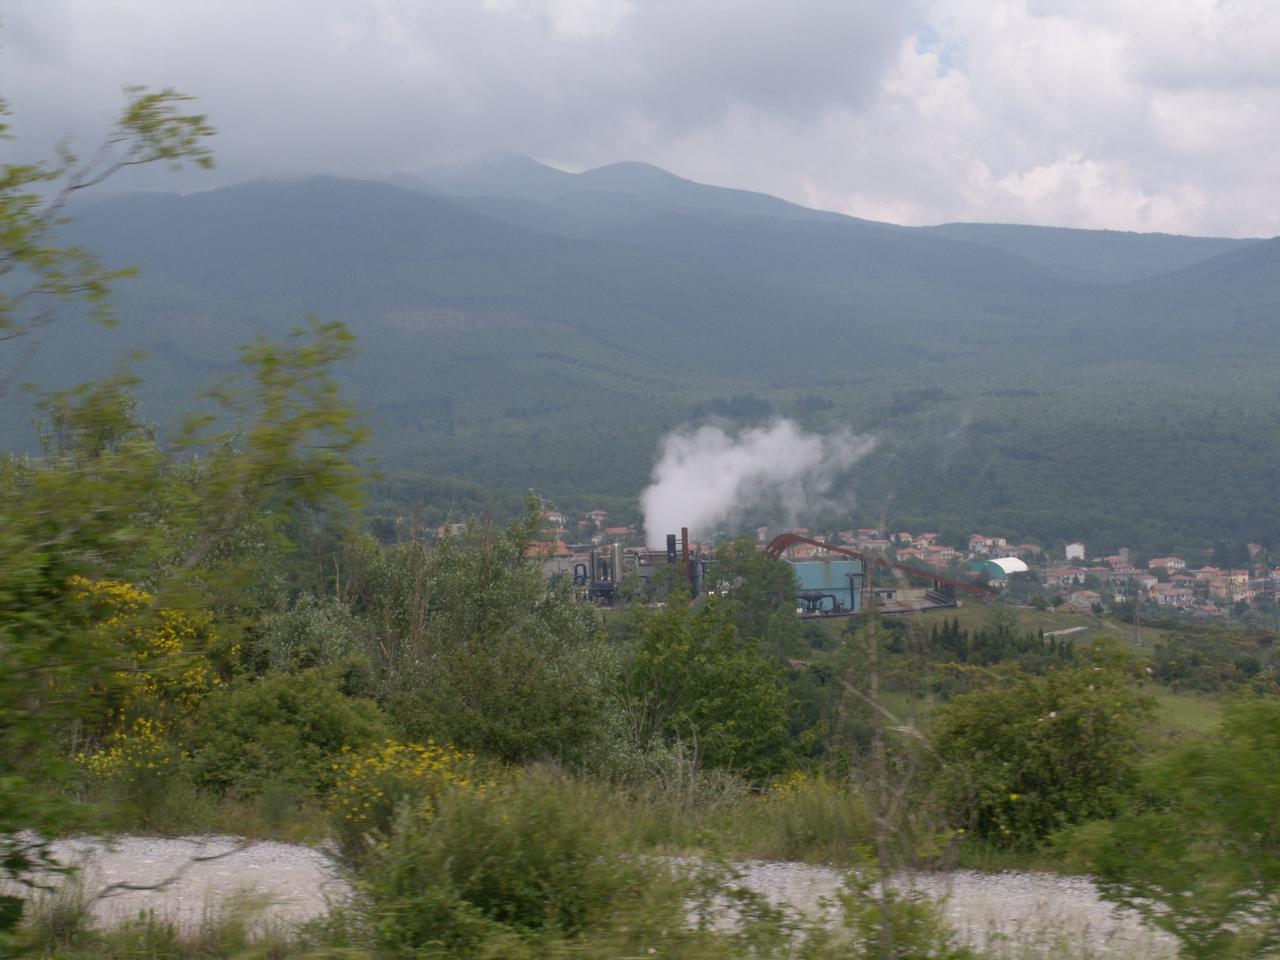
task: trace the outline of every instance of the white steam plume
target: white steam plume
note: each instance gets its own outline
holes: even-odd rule
[[[791,420],[778,419],[766,426],[744,430],[735,437],[716,426],[673,432],[663,439],[651,483],[642,494],[646,540],[651,549],[662,549],[667,533],[676,533],[686,525],[694,538],[704,536],[753,506],[778,503],[791,521],[803,511],[821,506],[837,478],[874,447],[874,438],[858,436],[845,431],[827,435],[807,433]]]

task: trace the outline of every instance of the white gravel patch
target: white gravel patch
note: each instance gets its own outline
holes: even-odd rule
[[[350,889],[326,854],[308,846],[213,835],[176,838],[123,837],[109,840],[81,839],[57,841],[51,851],[60,862],[76,865],[83,894],[92,900],[94,918],[106,925],[133,918],[147,910],[188,930],[198,925],[209,913],[245,897],[252,903],[264,905],[258,920],[263,923],[294,925],[327,913],[331,903],[347,899]],[[155,887],[148,890],[120,888],[117,884]]]
[[[261,921],[290,926],[325,914],[331,904],[347,900],[352,892],[328,855],[312,847],[268,841],[248,841],[226,836],[198,836],[172,839],[136,837],[58,841],[53,852],[60,861],[78,865],[86,894],[104,893],[93,904],[95,918],[108,925],[149,910],[188,929],[199,924],[209,911],[244,893],[268,903]],[[943,901],[945,915],[964,942],[999,956],[1057,956],[1165,960],[1177,954],[1174,939],[1144,926],[1136,915],[1121,913],[1099,898],[1089,879],[1028,872],[987,873],[956,871],[944,873],[917,873],[899,880]],[[837,869],[792,862],[754,861],[736,864],[743,885],[779,905],[788,905],[813,917],[822,915],[824,904],[833,903],[845,873]],[[109,889],[121,883],[137,886],[156,885],[152,890]]]
[[[1176,954],[1176,940],[1147,926],[1132,912],[1121,912],[1099,897],[1096,888],[1087,878],[1030,872],[983,873],[974,871],[953,871],[944,873],[916,873],[898,878],[901,887],[918,889],[935,901],[942,900],[945,917],[964,943],[1000,955],[1058,955],[1133,958],[1173,958]],[[738,865],[744,886],[780,905],[785,903],[813,917],[821,914],[824,901],[833,901],[845,875],[842,870],[799,863],[755,861]]]

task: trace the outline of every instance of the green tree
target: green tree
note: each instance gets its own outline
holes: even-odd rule
[[[662,610],[640,616],[636,651],[623,673],[624,698],[640,743],[651,737],[692,745],[699,761],[707,766],[728,768],[759,780],[785,767],[790,759],[789,716],[791,707],[780,667],[757,652],[755,641],[741,638],[727,611],[714,599],[694,609],[678,592]]]
[[[461,537],[444,539],[430,547],[417,541],[386,549],[366,540],[349,560],[352,604],[368,631],[388,708],[410,737],[432,738],[512,762],[551,758],[575,762],[586,754],[601,735],[607,706],[606,685],[614,667],[591,608],[578,602],[562,578],[547,582],[537,562],[525,557],[525,548],[541,521],[535,502],[525,517],[503,531],[475,524]]]
[[[42,839],[17,839],[21,829],[45,830],[66,822],[66,804],[32,800],[55,755],[50,749],[50,733],[80,716],[102,697],[112,672],[90,640],[88,625],[67,609],[67,582],[72,575],[94,565],[94,558],[125,558],[134,545],[133,524],[121,525],[117,497],[125,490],[134,509],[147,502],[154,488],[137,482],[148,474],[147,464],[125,464],[130,457],[155,458],[137,432],[117,382],[84,391],[61,424],[83,441],[96,434],[93,469],[86,469],[83,454],[72,471],[50,471],[46,465],[6,459],[0,466],[0,837],[0,875],[25,880],[33,864],[46,859]],[[0,341],[17,347],[0,356],[0,398],[6,397],[38,346],[40,332],[53,320],[60,305],[83,303],[95,320],[110,322],[108,298],[111,282],[132,272],[107,269],[86,249],[57,242],[66,204],[74,196],[128,167],[158,161],[212,165],[206,141],[213,131],[203,116],[180,112],[188,98],[171,90],[153,92],[131,87],[127,105],[107,138],[86,161],[62,145],[53,161],[0,165]],[[6,936],[21,916],[21,899],[0,897],[0,937]],[[0,100],[0,137],[8,134],[8,104]]]
[[[133,662],[127,645],[107,645],[76,594],[74,582],[109,579],[139,583],[154,602],[129,614],[117,629],[143,628],[163,611],[191,610],[226,600],[231,585],[240,585],[284,544],[280,537],[290,510],[331,497],[356,498],[354,467],[340,457],[360,439],[349,412],[331,387],[327,372],[346,336],[340,328],[316,326],[315,339],[292,345],[257,344],[246,356],[269,369],[242,390],[222,394],[246,420],[216,431],[189,431],[178,448],[163,449],[154,430],[137,419],[125,380],[93,383],[50,399],[51,444],[43,457],[0,457],[0,834],[7,837],[6,871],[21,876],[41,855],[44,835],[71,827],[75,808],[59,799],[56,786],[68,773],[67,739],[80,724],[95,726],[122,683],[128,685]],[[22,830],[36,831],[36,840],[13,839]],[[295,406],[298,397],[308,397],[312,407]],[[291,423],[297,430],[281,433],[277,426]],[[184,649],[185,657],[207,652]]]
[[[717,549],[710,575],[713,582],[707,587],[723,597],[722,609],[733,620],[740,636],[756,639],[762,652],[777,656],[797,655],[805,650],[801,622],[795,612],[798,586],[794,570],[790,564],[774,560],[747,538],[741,537]]]
[[[1099,888],[1105,898],[1135,911],[1179,939],[1183,956],[1199,958],[1271,957],[1280,952],[1280,762],[1280,701],[1260,700],[1229,705],[1220,729],[1214,737],[1185,744],[1171,755],[1152,762],[1143,781],[1151,802],[1118,818],[1092,838]]]
[[[135,379],[125,374],[43,397],[45,451],[40,457],[0,457],[0,838],[0,872],[21,880],[46,856],[44,836],[73,826],[76,810],[56,787],[68,770],[66,739],[80,723],[95,723],[130,669],[129,650],[108,644],[78,599],[72,583],[106,579],[137,582],[153,600],[118,628],[141,627],[159,614],[211,604],[279,545],[289,512],[333,498],[355,502],[357,473],[348,458],[363,436],[328,374],[331,366],[351,350],[351,338],[340,325],[314,322],[289,344],[258,342],[243,349],[248,379],[226,382],[214,390],[217,413],[191,418],[167,447],[138,416],[132,396]],[[0,278],[9,280],[0,299],[0,340],[26,340],[0,384],[0,394],[8,387],[60,306],[82,303],[100,320],[109,320],[109,284],[130,271],[106,271],[91,252],[56,243],[67,199],[131,165],[155,162],[210,164],[205,117],[180,113],[185,96],[134,89],[120,120],[99,151],[86,161],[63,149],[54,163],[0,167]],[[23,903],[14,896],[0,901],[0,937],[16,923]]]
[[[60,145],[55,161],[0,165],[0,280],[7,281],[0,292],[0,341],[28,341],[0,372],[0,397],[10,388],[36,348],[39,333],[56,317],[59,306],[78,303],[87,305],[93,318],[106,323],[113,319],[109,298],[112,281],[135,274],[134,269],[106,269],[94,253],[81,247],[59,243],[56,231],[67,222],[64,209],[72,198],[130,167],[161,162],[177,167],[189,162],[206,169],[214,163],[206,141],[214,132],[204,115],[182,112],[191,98],[170,89],[152,92],[140,87],[129,87],[127,105],[102,143],[86,157],[75,154],[66,144]],[[0,99],[0,137],[8,132],[8,104]]]

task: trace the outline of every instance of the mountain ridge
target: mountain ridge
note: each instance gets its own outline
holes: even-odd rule
[[[147,346],[143,400],[157,416],[178,410],[192,385],[233,367],[237,342],[286,332],[310,313],[345,320],[358,336],[361,352],[340,376],[378,434],[376,452],[390,468],[471,482],[518,493],[532,486],[552,496],[633,496],[645,482],[662,434],[700,419],[699,410],[745,411],[730,426],[788,414],[816,431],[847,428],[881,437],[876,456],[860,467],[859,503],[893,494],[902,517],[937,518],[1040,537],[1114,535],[1177,547],[1177,523],[1198,538],[1220,527],[1255,539],[1280,532],[1280,509],[1258,500],[1269,476],[1280,474],[1280,402],[1269,374],[1280,353],[1276,241],[1241,244],[1173,271],[1123,282],[1087,282],[994,243],[839,217],[776,217],[729,208],[688,180],[677,188],[688,203],[586,190],[560,201],[466,200],[367,180],[295,178],[235,185],[201,194],[117,196],[84,206],[64,235],[98,251],[113,265],[139,264],[144,276],[120,287],[120,330],[79,329],[44,349],[31,378],[60,385],[109,371],[116,356]],[[1185,244],[1171,260],[1165,241],[1131,234],[1117,239],[1150,262],[1186,259]],[[1198,496],[1223,469],[1238,479],[1227,508]],[[1087,267],[1090,231],[1052,231],[1042,262],[1064,238],[1084,250],[1073,263]],[[24,430],[28,413],[14,405],[0,414],[8,438]]]

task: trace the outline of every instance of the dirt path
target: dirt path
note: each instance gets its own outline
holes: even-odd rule
[[[172,878],[163,888],[149,891],[118,890],[95,902],[95,915],[105,924],[134,916],[147,908],[186,927],[197,925],[209,910],[244,892],[258,894],[271,903],[264,916],[271,922],[298,923],[325,913],[330,902],[343,900],[351,892],[325,853],[309,847],[266,841],[247,843],[231,837],[209,836],[171,839],[128,837],[109,842],[84,840],[58,842],[55,853],[65,862],[81,864],[85,890],[92,895],[114,883],[153,884]],[[948,873],[915,875],[911,881],[933,898],[944,898],[947,918],[965,941],[1000,955],[1088,956],[1164,960],[1176,953],[1171,939],[1147,929],[1134,916],[1116,916],[1087,879],[1035,873],[982,874],[968,870]],[[752,862],[740,865],[745,885],[775,902],[817,915],[822,900],[833,900],[844,875],[835,869],[790,862]]]

